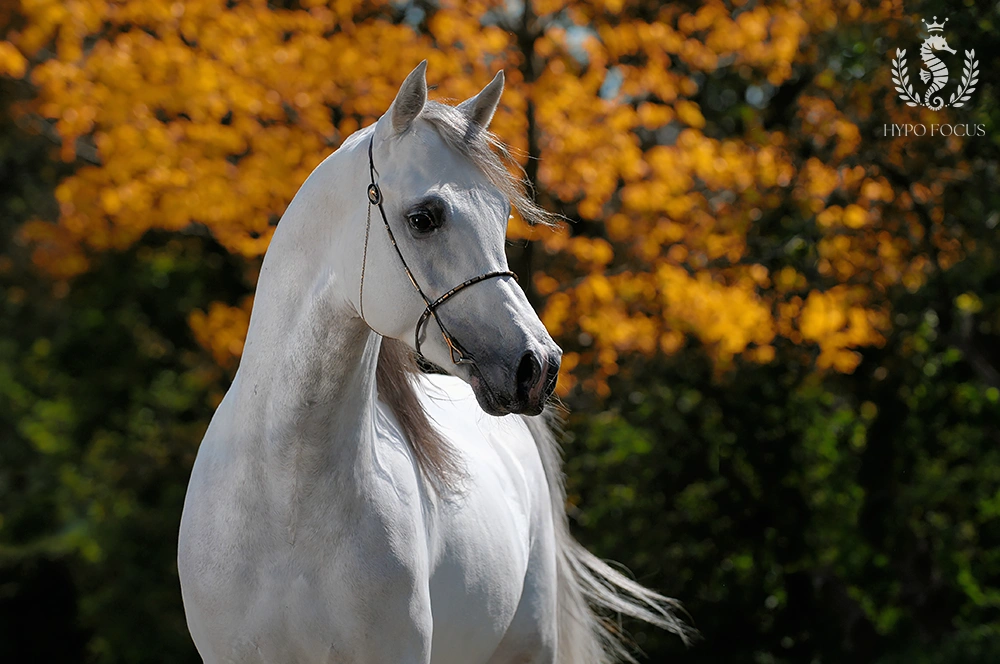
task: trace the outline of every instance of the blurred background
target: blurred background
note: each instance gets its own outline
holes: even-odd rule
[[[665,635],[628,623],[645,662],[791,664],[851,662],[950,664],[1000,661],[1000,151],[998,91],[1000,6],[992,1],[882,3],[826,0],[663,2],[253,0],[0,0],[0,661],[106,663],[199,662],[185,627],[175,565],[176,533],[188,475],[202,434],[238,363],[261,258],[282,211],[310,170],[352,133],[385,111],[404,75],[426,57],[432,99],[462,101],[504,68],[508,86],[492,128],[517,154],[541,204],[568,219],[558,231],[511,224],[510,262],[566,354],[558,392],[570,410],[566,440],[569,508],[575,532],[596,554],[622,562],[644,583],[682,600],[705,639],[689,649]],[[955,55],[939,51],[951,78],[941,94],[960,102],[936,112],[902,98],[908,84],[923,101],[919,48],[935,15]]]

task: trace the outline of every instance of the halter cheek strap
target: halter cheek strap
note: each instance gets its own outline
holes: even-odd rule
[[[376,181],[377,172],[373,160],[374,132],[369,142],[368,150],[370,173],[370,183],[367,188],[368,206],[359,298],[361,316],[364,321],[364,304],[363,293],[372,204],[377,206],[390,241],[398,256],[409,281],[425,303],[426,307],[419,319],[415,329],[415,349],[418,355],[422,357],[420,350],[422,333],[431,317],[435,320],[450,351],[452,361],[456,364],[475,364],[475,360],[448,331],[438,314],[437,310],[442,304],[464,288],[489,279],[509,276],[517,280],[516,274],[510,271],[496,271],[487,273],[468,279],[432,301],[421,289],[400,250],[388,221],[384,210],[382,193]]]

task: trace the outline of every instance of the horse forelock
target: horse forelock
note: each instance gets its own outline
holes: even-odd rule
[[[429,101],[425,105],[419,117],[428,121],[449,147],[467,159],[487,177],[489,181],[505,195],[527,223],[534,224],[554,225],[557,217],[536,204],[530,194],[532,187],[524,172],[504,143],[487,129],[477,124],[458,108],[437,102]],[[515,176],[514,171],[521,172],[521,177]]]
[[[440,492],[455,489],[464,477],[464,469],[455,451],[432,424],[418,396],[415,380],[419,372],[413,353],[404,342],[389,338],[382,338],[376,373],[376,382],[379,395],[393,412],[414,455],[418,468],[434,488]]]

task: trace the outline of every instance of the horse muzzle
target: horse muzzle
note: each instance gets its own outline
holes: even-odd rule
[[[514,414],[539,415],[556,386],[561,359],[561,349],[550,341],[551,348],[536,348],[525,351],[516,362],[506,363],[478,362],[470,367],[469,382],[480,405],[488,414],[498,416]]]

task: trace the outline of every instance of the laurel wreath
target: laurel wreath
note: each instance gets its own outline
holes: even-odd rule
[[[892,61],[892,79],[900,98],[909,106],[913,107],[921,105],[920,100],[910,83],[909,79],[908,68],[904,60],[906,53],[906,49],[897,49],[896,54],[897,57]]]
[[[961,83],[958,89],[949,99],[947,106],[954,107],[961,107],[969,100],[978,83],[979,72],[978,68],[979,63],[975,56],[975,52],[974,49],[965,51],[966,58],[964,62]],[[900,98],[909,106],[914,107],[924,105],[910,83],[907,65],[905,61],[906,49],[897,49],[895,58],[892,62],[892,79]]]
[[[979,73],[978,68],[979,62],[975,58],[975,50],[966,50],[966,57],[963,68],[963,76],[958,91],[953,94],[949,100],[948,106],[960,107],[964,105],[976,88],[974,87],[978,82],[978,77]]]

